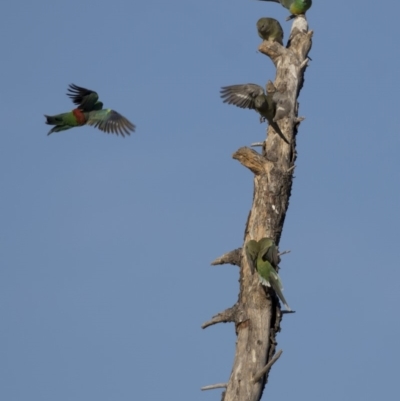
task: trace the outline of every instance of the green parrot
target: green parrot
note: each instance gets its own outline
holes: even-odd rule
[[[284,35],[283,30],[280,24],[276,19],[270,18],[260,18],[256,24],[259,36],[264,40],[276,41],[283,46],[283,37]]]
[[[259,247],[259,251],[258,255],[259,255],[263,258],[261,259],[268,261],[274,268],[274,269],[279,266],[278,265],[280,261],[279,253],[278,252],[278,248],[275,243],[271,238],[263,238],[258,241]]]
[[[130,132],[135,132],[135,125],[128,120],[116,111],[109,109],[103,109],[103,103],[98,100],[98,94],[93,91],[71,84],[67,94],[78,107],[67,113],[64,113],[52,116],[45,115],[46,119],[46,124],[55,126],[49,131],[48,135],[54,132],[58,132],[84,125],[90,125],[95,127],[106,133],[110,133],[121,134],[121,136],[130,135]]]
[[[256,263],[260,247],[258,242],[254,240],[248,240],[245,246],[246,255],[253,273],[256,268]]]
[[[303,14],[310,8],[312,4],[312,0],[260,0],[262,1],[266,1],[279,3],[284,7],[290,11],[292,15],[287,18],[287,20],[294,18],[296,15]]]
[[[278,274],[275,268],[278,265],[279,261],[278,249],[273,240],[269,238],[263,238],[259,241],[251,240],[247,242],[245,246],[246,254],[251,266],[255,265],[259,278],[261,284],[268,287],[272,287],[275,292],[284,305],[289,312],[293,312],[292,311],[282,293],[283,289],[282,283]]]
[[[251,266],[255,266],[259,255],[265,260],[266,260],[275,268],[277,267],[280,261],[280,258],[278,253],[278,249],[273,240],[269,238],[263,238],[259,241],[251,240],[247,241],[245,246],[246,254]]]
[[[220,93],[224,103],[232,104],[238,107],[252,109],[256,110],[260,115],[260,122],[267,120],[268,122],[279,136],[289,145],[289,142],[285,137],[276,122],[273,120],[276,112],[276,103],[273,99],[276,89],[272,82],[268,81],[266,88],[267,95],[261,86],[254,84],[245,84],[222,87]]]

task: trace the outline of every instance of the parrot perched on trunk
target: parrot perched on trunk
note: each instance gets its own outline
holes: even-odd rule
[[[280,24],[276,19],[270,18],[260,18],[256,24],[259,36],[264,40],[276,41],[283,46],[283,37],[284,35],[283,30]]]
[[[276,89],[272,82],[268,81],[266,88],[267,95],[261,86],[254,84],[245,84],[222,87],[220,93],[224,103],[232,104],[238,107],[252,109],[256,110],[260,115],[260,122],[267,120],[268,122],[279,136],[288,144],[290,143],[285,137],[276,122],[273,120],[276,112],[276,103],[273,99]]]
[[[284,7],[290,11],[292,15],[287,18],[287,20],[294,18],[296,15],[303,14],[310,8],[312,4],[312,0],[260,0],[262,1],[266,1],[279,3]]]
[[[275,292],[286,308],[290,313],[292,311],[282,293],[283,289],[282,283],[278,274],[275,268],[278,265],[279,261],[278,249],[273,240],[269,238],[263,238],[259,241],[251,240],[246,243],[245,247],[246,253],[251,265],[255,265],[259,278],[261,284],[268,287],[272,287]]]
[[[46,119],[46,124],[55,126],[49,131],[48,135],[54,132],[58,132],[84,125],[91,125],[99,129],[104,132],[110,133],[121,134],[123,137],[135,131],[135,125],[128,120],[116,111],[109,109],[103,109],[103,103],[98,100],[98,95],[96,92],[71,84],[67,94],[78,107],[70,112],[51,116],[45,115]]]

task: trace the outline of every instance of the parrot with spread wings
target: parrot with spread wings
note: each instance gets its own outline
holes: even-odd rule
[[[55,126],[49,131],[48,135],[80,126],[87,125],[93,126],[106,133],[114,133],[123,137],[135,131],[135,125],[119,113],[111,109],[103,109],[103,104],[99,99],[98,94],[94,91],[73,84],[69,84],[68,95],[77,107],[69,112],[51,116],[45,115],[46,119],[46,124]]]

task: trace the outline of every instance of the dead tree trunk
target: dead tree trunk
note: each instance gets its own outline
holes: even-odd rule
[[[278,122],[281,130],[290,143],[285,143],[269,126],[267,138],[263,145],[262,155],[247,147],[241,148],[232,155],[237,160],[254,174],[254,188],[253,203],[245,229],[244,243],[251,239],[259,240],[264,237],[271,237],[278,244],[280,239],[291,192],[296,156],[296,136],[299,124],[302,118],[298,118],[298,105],[297,98],[302,87],[304,74],[308,61],[307,55],[311,48],[312,31],[308,31],[308,25],[304,16],[298,16],[294,21],[288,44],[286,48],[275,42],[263,41],[259,47],[259,51],[271,58],[277,69],[274,85],[284,98],[289,110],[289,115]],[[232,264],[240,267],[240,293],[237,303],[232,307],[216,315],[209,321],[203,324],[203,328],[222,322],[234,322],[237,336],[236,354],[229,382],[206,387],[202,389],[225,388],[222,397],[222,401],[256,401],[260,400],[267,381],[270,368],[279,357],[282,351],[276,352],[276,338],[282,317],[279,301],[272,291],[267,292],[260,284],[257,274],[253,274],[242,247],[232,251],[215,260],[212,264]]]

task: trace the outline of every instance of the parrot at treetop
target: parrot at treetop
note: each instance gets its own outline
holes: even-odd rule
[[[268,122],[279,136],[288,144],[290,143],[285,137],[276,122],[273,120],[276,112],[276,103],[273,99],[276,89],[272,82],[268,81],[266,88],[267,95],[261,86],[254,84],[245,84],[222,87],[220,93],[224,103],[232,104],[238,107],[252,109],[256,110],[260,115],[260,122],[267,120]]]
[[[284,305],[289,312],[293,312],[292,311],[284,297],[282,292],[283,290],[283,286],[279,276],[275,268],[279,262],[278,249],[273,240],[269,238],[263,238],[259,241],[251,240],[246,243],[245,247],[247,256],[251,263],[251,264],[255,264],[259,279],[261,284],[268,287],[272,287],[275,292]]]
[[[291,16],[286,19],[288,20],[294,18],[296,15],[303,14],[310,8],[312,4],[312,0],[260,0],[262,1],[266,1],[279,3],[284,7],[290,11],[292,15]]]
[[[258,35],[264,40],[276,41],[283,46],[283,37],[284,35],[283,30],[280,24],[276,19],[270,18],[260,18],[257,22],[256,27],[257,25]]]
[[[103,109],[103,103],[98,101],[98,94],[93,91],[71,84],[68,89],[70,93],[67,94],[77,106],[77,108],[69,112],[51,116],[45,115],[46,119],[46,124],[55,126],[49,131],[48,135],[54,132],[58,132],[84,125],[91,125],[99,129],[104,132],[109,133],[121,134],[123,137],[135,131],[135,125],[128,120],[116,111],[109,109]]]

